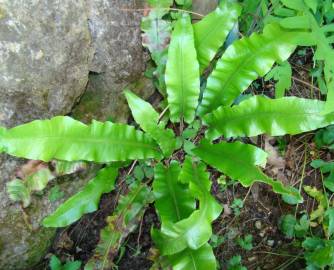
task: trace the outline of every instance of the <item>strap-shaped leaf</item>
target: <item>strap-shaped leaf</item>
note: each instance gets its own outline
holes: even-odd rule
[[[209,64],[216,54],[219,48],[223,45],[226,38],[229,32],[237,21],[239,15],[241,11],[240,5],[233,1],[227,0],[229,1],[222,1],[217,8],[206,16],[199,22],[193,25],[194,31],[195,42],[195,46],[197,51],[197,55],[200,66],[202,72]]]
[[[198,112],[200,116],[210,112],[218,107],[222,105],[231,105],[236,98],[259,76],[264,76],[271,68],[276,61],[280,62],[286,60],[295,49],[293,41],[297,33],[282,30],[279,25],[271,24],[265,27],[262,34],[254,33],[249,37],[245,37],[229,46],[226,51],[218,62],[216,67],[208,79],[206,88],[204,91],[202,102]]]
[[[143,100],[130,91],[126,91],[125,94],[130,108],[133,116],[135,120],[145,132],[151,136],[159,145],[166,156],[170,156],[176,147],[176,140],[173,131],[170,129],[165,129],[165,126],[162,122],[158,123],[159,119],[159,115],[152,106],[151,104]]]
[[[97,210],[101,195],[104,193],[108,193],[114,189],[114,185],[118,172],[118,168],[112,167],[108,167],[99,171],[96,177],[89,181],[82,191],[79,192],[70,198],[57,208],[55,212],[43,220],[43,225],[46,227],[64,227],[69,225],[78,220],[84,214],[93,212]]]
[[[118,205],[112,216],[107,217],[107,226],[101,230],[99,243],[96,248],[94,254],[85,267],[85,270],[98,270],[111,269],[114,265],[113,261],[117,255],[124,240],[131,232],[135,230],[143,215],[148,204],[152,202],[153,197],[151,191],[148,186],[142,183],[136,182],[130,186],[130,190],[128,194],[120,198]]]
[[[321,101],[294,97],[285,97],[277,99],[270,99],[263,96],[254,96],[233,107],[221,107],[204,117],[205,123],[209,126],[208,137],[213,139],[217,132],[227,137],[250,136],[255,136],[264,133],[273,136],[279,136],[287,134],[296,134],[320,128],[333,123],[334,119],[334,114],[322,115],[325,103]]]
[[[173,4],[173,0],[147,0],[148,4],[152,7],[159,8],[166,8],[166,9],[172,5]]]
[[[204,139],[198,147],[193,150],[194,153],[208,164],[213,167],[232,178],[238,180],[243,186],[248,187],[257,181],[265,183],[271,186],[275,192],[284,195],[289,195],[293,196],[300,201],[302,201],[302,197],[297,192],[297,194],[290,188],[283,185],[280,181],[276,181],[267,176],[260,170],[259,165],[263,166],[267,155],[263,150],[252,145],[235,142],[232,143],[222,142],[218,144],[212,144],[208,141]]]
[[[1,138],[3,135],[4,133],[5,135],[6,129],[6,128],[0,126],[0,141],[1,143]],[[4,150],[2,145],[1,144],[0,142],[0,152],[3,152]]]
[[[189,183],[189,187],[190,191],[195,198],[199,199],[200,204],[199,209],[194,211],[189,217],[173,224],[171,223],[163,224],[161,231],[155,230],[152,231],[152,236],[162,255],[171,255],[180,252],[186,248],[197,249],[204,245],[210,238],[212,234],[212,230],[211,225],[212,221],[218,217],[222,209],[210,193],[210,189],[211,185],[209,181],[209,174],[205,171],[206,167],[203,163],[193,163],[189,157],[185,161],[180,177],[180,180],[185,183]]]
[[[195,207],[195,201],[191,196],[187,187],[185,184],[181,184],[178,180],[180,171],[180,167],[176,161],[173,161],[168,168],[164,167],[161,163],[157,164],[154,171],[154,175],[153,190],[155,197],[155,206],[161,220],[163,224],[166,222],[174,223],[183,219],[187,217],[194,211]]]
[[[212,183],[208,172],[206,172],[206,165],[201,162],[197,162],[193,161],[191,157],[187,156],[184,162],[182,170],[180,176],[180,181],[183,183],[188,183],[190,192],[194,197],[200,201],[200,210],[206,213],[208,220],[213,221],[218,217],[222,210],[221,206],[218,204],[210,192]]]
[[[188,123],[192,122],[195,116],[195,110],[198,104],[198,100],[200,91],[199,68],[194,42],[193,28],[192,27],[190,17],[188,14],[183,14],[176,23],[173,31],[170,45],[168,51],[168,58],[165,76],[170,114],[170,118],[172,122],[179,122],[183,120]]]
[[[174,255],[169,256],[168,258],[171,263],[173,270],[199,270],[203,269],[208,270],[217,270],[216,260],[212,248],[209,244],[205,244],[197,250],[193,250],[188,248],[181,252]]]
[[[65,161],[83,160],[100,162],[121,161],[132,159],[156,158],[160,157],[159,148],[153,140],[140,131],[136,131],[134,127],[122,124],[114,124],[110,122],[103,123],[95,121],[88,126],[69,117],[59,116],[48,120],[38,120],[9,129],[0,136],[0,149],[12,155],[26,158],[47,161],[54,159],[67,160]]]

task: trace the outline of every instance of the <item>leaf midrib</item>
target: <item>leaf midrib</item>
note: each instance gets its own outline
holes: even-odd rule
[[[5,138],[7,137],[2,138],[3,140],[3,145],[7,145],[6,141],[30,141],[28,140],[38,141],[47,140],[59,142],[63,143],[65,139],[71,143],[73,142],[76,143],[82,143],[82,144],[86,143],[103,144],[118,145],[120,144],[128,146],[135,146],[142,147],[150,149],[157,151],[157,147],[153,146],[148,143],[140,142],[132,142],[121,140],[112,140],[112,138],[107,138],[107,137],[103,139],[93,138],[74,138],[70,136],[45,136],[41,137],[29,137],[23,138],[25,137],[17,138]]]
[[[172,180],[173,175],[172,175],[170,170],[168,170],[166,177],[167,178],[166,180],[168,189],[171,196],[172,197],[173,205],[175,209],[178,221],[179,220],[181,220],[181,219],[180,208],[179,210],[178,205],[176,197],[176,193],[174,189],[173,178]]]
[[[268,111],[263,111],[259,112],[245,112],[245,114],[239,115],[235,115],[240,112],[236,112],[231,116],[227,116],[223,114],[217,115],[213,115],[214,117],[211,122],[210,118],[207,123],[216,124],[220,124],[223,120],[224,124],[221,128],[225,127],[227,126],[227,122],[240,120],[249,119],[249,118],[255,121],[257,121],[256,117],[257,118],[268,118],[268,115],[272,115],[271,114],[275,116],[284,117],[288,116],[294,118],[300,118],[305,115],[307,118],[309,114],[315,117],[323,118],[324,122],[326,119],[320,115],[318,115],[320,111],[310,112],[288,112]],[[273,118],[277,120],[277,117]]]
[[[216,149],[213,144],[208,147],[204,147],[206,148],[202,150],[206,150],[206,151],[214,154],[209,156],[221,156],[223,152],[224,156],[224,159],[229,159],[233,160],[233,162],[241,164],[247,168],[248,167],[249,169],[256,170],[261,176],[266,177],[256,164],[251,164],[245,161],[235,157],[234,155],[231,155],[231,152],[226,150],[220,151],[223,149]],[[218,167],[220,167],[219,163],[222,164],[222,162],[206,162],[213,166],[217,168],[219,170],[224,170]],[[204,158],[203,158],[203,160],[208,160]],[[257,179],[260,180],[262,179]]]
[[[221,98],[219,99],[222,103],[226,105],[225,101],[226,97],[224,97],[224,92],[236,73],[239,73],[240,69],[244,66],[248,66],[248,63],[256,57],[257,57],[270,47],[271,47],[273,43],[277,42],[277,39],[272,39],[268,42],[264,44],[266,45],[260,47],[260,49],[255,52],[247,47],[248,51],[248,52],[241,57],[240,58],[239,63],[235,69],[229,74],[227,80],[223,81],[222,87],[219,88],[219,93],[222,93]],[[266,36],[262,35],[262,36],[266,42]],[[221,60],[222,62],[224,59],[224,54]],[[206,87],[206,92],[210,88]],[[213,111],[209,109],[207,112]],[[277,60],[273,57],[274,61],[276,61]],[[212,92],[217,92],[214,86],[215,91]],[[244,40],[240,40],[241,43]],[[217,106],[213,107],[217,109]],[[214,73],[211,74],[214,75]],[[246,40],[248,39],[243,39]]]
[[[198,42],[199,45],[196,47],[201,48],[202,48],[203,44],[207,43],[205,42],[211,34],[217,32],[218,29],[220,30],[218,31],[224,31],[218,28],[222,27],[222,24],[216,23],[212,29],[212,30],[209,28],[211,27],[206,27],[206,31],[207,30],[209,29],[210,31],[207,31],[203,38],[200,40]],[[233,18],[235,21],[235,17],[229,17],[227,18],[223,18],[223,19],[225,23],[224,27],[225,26],[226,27],[227,24],[231,22],[232,22]],[[219,41],[221,43],[219,44],[223,44],[226,39],[226,33],[225,34],[225,38]],[[225,27],[224,30],[225,32],[228,31]],[[218,14],[215,16],[219,16],[222,14]],[[210,23],[210,26],[212,26],[212,23]],[[218,13],[223,13],[222,11]],[[196,29],[196,27],[193,28]],[[210,58],[210,56],[207,57]],[[231,20],[228,20],[229,19]]]

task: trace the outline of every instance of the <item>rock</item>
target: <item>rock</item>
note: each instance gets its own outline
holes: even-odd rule
[[[0,214],[0,269],[14,270],[19,269],[26,269],[37,263],[46,253],[55,235],[56,229],[40,227],[40,224],[44,217],[50,214],[63,202],[69,197],[74,194],[83,187],[86,182],[93,176],[96,168],[91,166],[90,170],[80,174],[58,178],[57,180],[53,180],[51,185],[58,185],[60,189],[65,195],[63,198],[55,202],[51,202],[49,199],[50,190],[45,190],[44,194],[40,196],[34,195],[31,205],[27,209],[22,209],[18,203],[13,203],[9,200],[5,190],[3,179],[1,179],[0,192],[1,209]],[[9,166],[14,173],[19,166],[24,162],[12,159],[14,158],[7,158],[5,162],[0,166],[1,172],[8,171]],[[9,177],[5,181],[9,180],[15,175],[6,175]]]
[[[218,1],[216,0],[193,0],[192,9],[193,11],[203,15],[205,15],[212,11],[217,7]]]
[[[137,12],[122,11],[123,8],[134,9],[142,5],[144,1],[126,0],[122,1],[110,0],[80,0],[76,1],[66,0],[59,1],[45,0],[0,0],[0,126],[11,127],[35,119],[48,118],[53,116],[72,112],[75,104],[79,102],[74,111],[74,116],[88,121],[94,118],[105,121],[109,116],[116,120],[126,121],[128,113],[122,93],[124,87],[129,86],[139,90],[139,95],[146,98],[152,94],[154,90],[149,80],[141,79],[146,60],[141,45],[139,24],[141,15]],[[0,269],[31,269],[45,254],[55,234],[55,229],[47,229],[40,226],[41,220],[50,213],[66,198],[81,188],[90,177],[86,175],[74,178],[63,178],[59,180],[59,187],[67,195],[60,201],[52,204],[48,199],[48,189],[40,196],[35,195],[31,205],[23,211],[19,204],[10,202],[5,190],[6,182],[13,178],[15,173],[25,161],[0,154]]]
[[[267,240],[267,245],[271,247],[273,247],[275,243],[275,241],[273,240],[269,240],[271,239]]]
[[[95,0],[91,0],[88,4],[89,27],[95,52],[93,60],[90,66],[91,73],[89,77],[89,83],[87,89],[80,102],[74,110],[74,116],[85,114],[84,118],[87,122],[94,118],[103,121],[111,118],[114,121],[119,121],[126,122],[128,115],[128,111],[123,92],[124,88],[140,79],[145,68],[145,64],[146,60],[141,43],[141,32],[140,27],[141,13],[135,10],[143,7],[144,1],[140,1],[130,0],[126,1],[112,0],[107,1]],[[138,93],[144,98],[147,98],[155,89],[151,86]]]
[[[10,127],[39,118],[47,118],[55,115],[68,113],[80,95],[84,92],[88,79],[89,66],[92,56],[91,40],[87,22],[88,18],[84,1],[76,1],[64,0],[60,2],[54,1],[30,0],[26,1],[14,0],[0,0],[0,125]],[[5,190],[5,184],[15,175],[15,171],[25,162],[1,154],[0,164],[0,269],[24,269],[39,261],[45,252],[56,231],[39,227],[41,219],[55,208],[56,204],[51,205],[48,201],[47,196],[38,198],[34,204],[23,213],[19,204],[15,204],[10,201]],[[74,193],[72,181],[63,185],[68,195]],[[76,184],[78,189],[87,179],[83,179]]]
[[[89,123],[94,119],[102,121],[109,120],[126,123],[130,114],[129,108],[122,92],[125,87],[131,90],[137,94],[142,98],[146,99],[153,94],[155,90],[151,80],[144,77],[142,77],[136,82],[129,84],[125,82],[118,84],[113,84],[115,88],[111,89],[108,89],[108,85],[109,78],[103,75],[95,74],[91,74],[89,84],[87,90],[81,99],[79,104],[74,108],[72,116],[85,122],[85,123]],[[111,78],[111,84],[113,83]]]
[[[89,64],[92,54],[90,34],[87,25],[88,19],[84,0],[78,1],[64,0],[60,2],[56,1],[29,0],[25,1],[17,0],[0,0],[0,7],[0,125],[11,126],[38,118],[47,118],[54,115],[68,113],[77,99],[84,92],[88,79]]]
[[[125,1],[113,0],[106,1],[100,0],[91,0],[87,2],[88,8],[89,28],[92,36],[94,51],[94,58],[90,65],[90,71],[97,73],[104,73],[108,72],[109,76],[114,78],[116,83],[120,83],[126,80],[132,80],[140,75],[144,68],[143,53],[140,36],[141,31],[140,29],[141,13],[135,10],[144,6],[138,3],[134,0],[129,0]]]
[[[262,226],[262,224],[260,220],[257,220],[255,223],[255,225],[256,229],[261,230]]]

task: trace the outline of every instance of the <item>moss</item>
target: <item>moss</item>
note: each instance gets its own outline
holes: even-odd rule
[[[6,17],[6,13],[4,9],[0,6],[0,20],[5,18]]]
[[[52,242],[55,235],[56,229],[50,228],[40,228],[38,234],[38,242],[36,242],[36,238],[33,237],[29,238],[27,242],[30,247],[36,247],[28,250],[26,254],[27,259],[26,264],[31,266],[37,264],[40,260],[46,253]]]
[[[123,89],[128,88],[136,93],[145,99],[149,97],[154,92],[154,88],[150,79],[143,77],[131,84],[121,84],[109,85],[105,79],[103,74],[91,74],[89,77],[89,84],[86,91],[82,97],[78,105],[74,109],[72,115],[73,117],[86,123],[90,123],[94,119],[102,121],[110,120],[111,119],[116,122],[127,122],[130,112],[123,93]]]

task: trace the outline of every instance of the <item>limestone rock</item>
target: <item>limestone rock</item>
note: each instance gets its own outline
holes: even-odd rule
[[[145,56],[142,50],[140,36],[140,23],[141,13],[134,10],[145,2],[140,0],[61,0],[0,0],[0,126],[12,127],[36,119],[48,118],[57,115],[72,113],[74,105],[74,117],[88,121],[94,118],[105,121],[109,116],[116,120],[127,121],[128,111],[122,92],[123,88],[130,85],[139,90],[139,95],[146,98],[153,93],[154,89],[149,80],[141,79],[142,73],[145,68]],[[55,234],[55,229],[47,229],[40,226],[41,220],[55,209],[62,202],[52,203],[48,200],[48,190],[41,196],[35,196],[31,205],[23,212],[19,204],[10,202],[5,190],[6,182],[13,178],[17,170],[25,161],[0,154],[0,269],[31,269],[45,254]],[[66,195],[64,199],[79,190],[90,178],[86,174],[74,179],[60,180],[59,187]]]
[[[0,166],[2,172],[7,171],[10,167],[14,175],[7,174],[8,178],[0,179],[6,181],[0,181],[0,203],[1,207],[0,216],[0,269],[14,270],[19,269],[26,269],[33,266],[40,261],[46,253],[55,235],[56,229],[52,228],[45,228],[40,225],[44,217],[50,214],[63,202],[72,195],[79,191],[90,178],[94,176],[95,168],[91,168],[87,172],[75,175],[63,177],[53,180],[51,186],[56,184],[65,195],[63,198],[55,202],[49,200],[50,191],[48,188],[41,196],[33,195],[31,204],[27,209],[22,209],[20,205],[9,200],[5,190],[4,182],[10,180],[15,174],[15,172],[24,161],[10,158],[6,158],[6,162],[2,162]],[[5,156],[1,156],[0,161],[4,160]]]
[[[29,0],[25,1],[17,0],[0,0],[0,125],[11,126],[38,118],[46,118],[58,114],[64,114],[68,113],[79,96],[84,92],[88,79],[88,68],[92,55],[90,34],[87,25],[88,19],[84,0],[78,1],[64,0],[60,1],[52,0]]]
[[[197,13],[205,15],[212,11],[217,7],[218,1],[219,0],[193,0],[192,10]]]
[[[145,64],[146,60],[141,43],[141,35],[140,24],[142,13],[136,10],[142,8],[145,1],[131,0],[124,1],[116,0],[103,1],[99,0],[89,0],[88,5],[89,28],[92,36],[93,47],[95,52],[93,60],[90,66],[91,72],[87,89],[80,102],[75,109],[75,115],[84,113],[89,115],[85,120],[97,119],[102,121],[111,118],[115,121],[120,121],[125,122],[128,115],[128,111],[123,94],[123,89],[130,84],[135,82],[140,79],[145,68]],[[153,92],[150,86],[148,91],[141,91],[142,97],[146,98]]]

